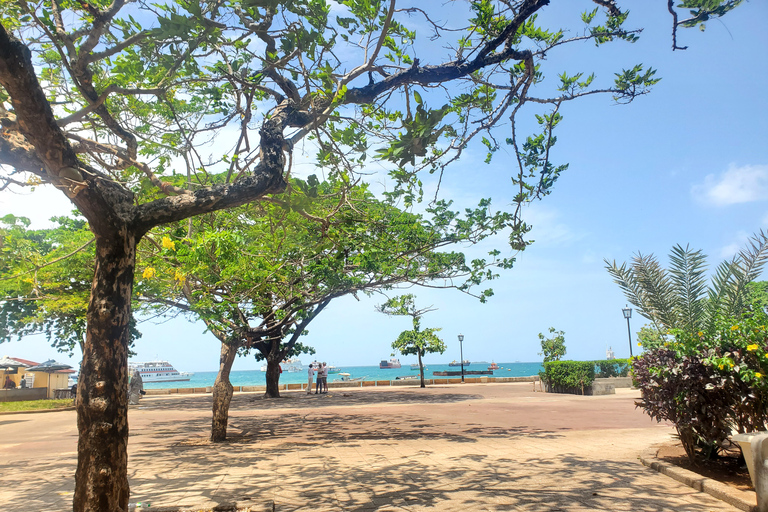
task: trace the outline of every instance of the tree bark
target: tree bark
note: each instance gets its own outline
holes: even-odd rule
[[[211,437],[211,442],[222,442],[226,440],[227,427],[228,423],[228,412],[233,394],[233,387],[230,382],[229,378],[233,362],[237,354],[238,347],[222,342],[220,356],[220,367],[213,388],[213,411]]]
[[[421,351],[417,351],[419,365],[420,371],[420,386],[421,388],[425,388],[424,368],[422,360],[422,355]]]
[[[78,440],[78,463],[75,478],[75,489],[73,508],[75,512],[127,511],[129,496],[127,465],[128,422],[127,417],[127,367],[131,300],[137,237],[125,227],[109,236],[96,236],[96,265],[87,317],[87,333],[77,392]]]
[[[279,389],[280,367],[279,368],[280,360],[268,356],[267,360],[266,385],[265,398],[280,398]]]

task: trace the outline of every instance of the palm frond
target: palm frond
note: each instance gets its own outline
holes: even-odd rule
[[[707,312],[707,320],[710,325],[714,322],[718,315],[724,312],[728,309],[729,299],[735,286],[735,282],[739,279],[735,276],[739,271],[739,258],[735,257],[729,261],[724,261],[719,264],[713,277],[708,291]]]
[[[706,317],[706,313],[704,304],[707,287],[706,281],[707,257],[701,250],[693,251],[688,245],[684,248],[679,244],[674,246],[669,256],[671,265],[669,273],[674,291],[673,296],[677,310],[680,315],[681,326],[693,332],[700,330]]]
[[[738,278],[731,289],[731,294],[728,298],[728,307],[729,313],[736,315],[740,315],[744,308],[746,302],[747,284],[753,281],[760,275],[765,264],[768,259],[768,238],[762,230],[748,241],[748,245],[740,251],[738,259],[739,263],[738,269],[733,275]]]
[[[666,270],[661,266],[653,254],[645,256],[638,252],[633,259],[632,269],[642,290],[647,306],[651,308],[657,320],[665,330],[677,327],[679,322],[679,315],[676,309],[676,303],[674,295],[674,288]]]

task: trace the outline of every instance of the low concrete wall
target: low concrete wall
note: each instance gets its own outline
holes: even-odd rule
[[[25,401],[47,399],[47,388],[42,388],[6,389],[0,390],[0,402]]]
[[[380,380],[376,381],[328,382],[329,389],[336,388],[354,388],[383,386],[387,387],[396,386],[420,386],[420,379],[412,380]],[[538,376],[516,377],[465,377],[465,383],[487,383],[532,382],[538,381]],[[183,388],[149,389],[145,390],[147,396],[158,395],[181,394],[203,394],[212,392],[212,386],[202,388]],[[425,385],[431,385],[460,384],[462,379],[458,378],[439,378],[425,379]],[[262,392],[266,391],[266,386],[233,386],[233,392]],[[279,390],[306,390],[306,383],[279,384]],[[604,380],[615,380],[613,379],[600,379]]]

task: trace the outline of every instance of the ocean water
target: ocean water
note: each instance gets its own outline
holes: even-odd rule
[[[341,372],[349,373],[352,378],[364,377],[365,381],[384,380],[394,380],[399,376],[418,375],[418,370],[410,370],[409,364],[397,369],[381,369],[377,366],[338,366]],[[189,381],[175,382],[149,383],[144,384],[145,389],[195,388],[212,386],[215,380],[217,372],[196,372]],[[527,363],[516,362],[512,363],[497,363],[501,368],[493,372],[493,377],[515,377],[535,375],[544,368],[540,362]],[[231,371],[230,380],[233,386],[262,386],[266,384],[266,373],[258,370]],[[283,372],[280,379],[280,384],[293,383],[307,383],[307,366],[300,372]],[[428,364],[425,373],[425,378],[433,378],[432,371],[460,371],[460,367],[451,367],[447,364],[432,365]],[[474,362],[465,367],[465,371],[480,370],[486,370],[490,362]],[[340,378],[338,374],[328,374],[328,383]]]

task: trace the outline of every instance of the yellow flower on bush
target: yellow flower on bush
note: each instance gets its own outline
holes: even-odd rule
[[[724,365],[722,364],[720,364],[719,367],[720,370],[724,369]]]
[[[703,332],[701,331],[699,331],[698,334],[699,337],[703,337]]]
[[[175,242],[170,239],[169,237],[165,236],[162,239],[162,245],[164,249],[176,250],[175,249]]]
[[[731,331],[735,331],[739,329],[739,326],[737,325],[735,325],[731,327]]]
[[[760,372],[756,372],[755,375],[756,378],[762,378],[763,376]]]
[[[749,351],[755,351],[758,349],[758,345],[756,344],[751,344],[746,347],[746,349]]]
[[[156,270],[152,267],[148,267],[143,271],[142,276],[144,279],[150,279],[154,278],[156,274]]]

